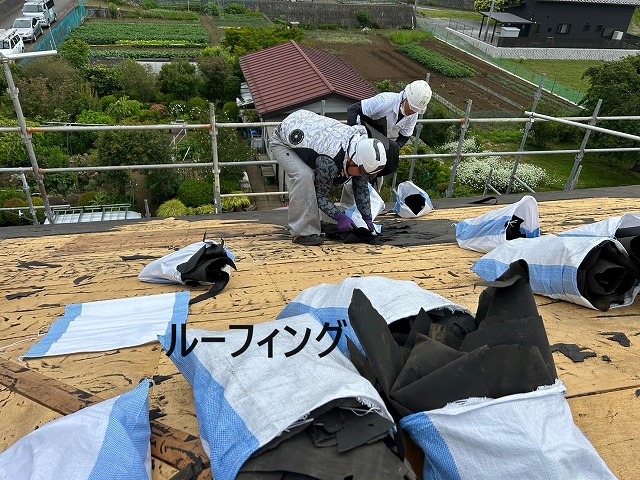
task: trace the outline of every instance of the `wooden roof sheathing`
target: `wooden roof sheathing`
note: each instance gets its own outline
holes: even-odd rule
[[[406,222],[410,227],[406,246],[327,243],[321,247],[303,247],[292,243],[286,228],[286,211],[225,214],[215,218],[153,220],[103,225],[104,231],[87,232],[88,225],[51,226],[43,235],[26,238],[3,237],[1,255],[4,268],[0,272],[0,364],[5,358],[44,376],[105,400],[130,390],[142,379],[155,377],[157,383],[151,390],[151,406],[162,425],[186,434],[191,443],[199,436],[191,388],[157,343],[108,352],[70,355],[18,362],[18,358],[39,340],[35,335],[62,316],[68,304],[180,291],[187,287],[148,284],[136,280],[141,269],[151,261],[140,256],[157,258],[201,239],[205,230],[210,238],[224,238],[226,246],[236,255],[237,270],[225,290],[216,297],[191,306],[187,327],[212,330],[226,330],[230,324],[253,324],[274,320],[280,311],[304,289],[323,283],[337,283],[351,276],[377,275],[400,280],[410,280],[475,312],[482,288],[476,285],[480,279],[468,269],[482,254],[460,249],[454,241],[452,224],[499,207],[491,206],[441,207],[436,200],[436,210],[419,219],[401,220],[392,215],[382,217],[382,223]],[[615,474],[622,480],[636,479],[640,466],[640,400],[637,393],[640,387],[640,300],[628,307],[602,312],[536,295],[536,301],[551,343],[575,343],[598,354],[577,364],[558,353],[553,353],[559,377],[565,383],[574,420]],[[637,211],[638,199],[622,197],[538,202],[543,233],[557,233],[577,225]],[[53,405],[53,398],[42,398],[40,404],[0,384],[0,452],[59,414],[41,404]],[[169,479],[178,470],[157,459],[154,463],[154,479]],[[602,332],[623,331],[631,340],[630,348],[606,339]],[[193,289],[193,296],[207,289],[203,287]],[[53,390],[45,388],[46,396],[54,397]],[[154,451],[170,449],[156,446]]]
[[[256,108],[262,117],[324,98],[330,95],[338,95],[354,101],[361,100],[374,95],[378,92],[372,87],[344,61],[328,53],[298,44],[293,41],[240,57],[240,64],[254,100]]]

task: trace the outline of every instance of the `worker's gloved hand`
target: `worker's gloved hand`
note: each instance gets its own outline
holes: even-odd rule
[[[362,216],[362,217],[366,224],[368,228],[371,232],[376,233],[375,225],[374,224],[371,216]]]
[[[354,229],[355,225],[350,218],[340,211],[336,216],[337,226],[339,231],[345,233],[343,232],[348,232]]]

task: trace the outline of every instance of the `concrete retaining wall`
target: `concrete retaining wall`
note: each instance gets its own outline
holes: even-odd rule
[[[640,50],[606,49],[586,49],[564,48],[535,48],[513,47],[497,47],[483,42],[477,39],[451,29],[447,27],[447,31],[494,58],[516,59],[549,60],[586,60],[609,61],[619,60],[628,56],[638,55]]]

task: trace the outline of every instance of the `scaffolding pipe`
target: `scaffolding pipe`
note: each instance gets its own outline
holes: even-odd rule
[[[423,127],[422,123],[417,123],[416,128],[415,133],[415,140],[414,144],[413,155],[417,155],[419,146],[420,138],[421,131]],[[416,160],[414,156],[411,161],[408,180],[413,182],[413,177],[415,166]],[[423,119],[424,111],[418,115],[417,122]],[[430,78],[430,73],[427,73],[425,80],[428,85]],[[392,193],[395,188],[395,181],[392,187]],[[396,178],[394,175],[394,180]]]
[[[586,129],[580,148],[580,151],[576,154],[573,166],[566,184],[565,186],[565,190],[571,190],[575,187],[574,178],[579,168],[584,157],[584,151],[591,133],[591,130]],[[599,99],[593,113],[592,118],[588,125],[594,126],[597,120],[597,116],[602,104],[602,99]]]
[[[26,176],[25,176],[24,172],[21,172],[20,175],[22,183],[23,190],[29,207],[30,212],[32,216],[32,220],[34,225],[38,225],[39,224],[36,213],[30,193],[30,188],[27,182]]]
[[[55,223],[53,213],[52,213],[44,183],[33,147],[31,139],[31,135],[28,131],[26,121],[22,111],[18,96],[18,90],[15,85],[9,63],[10,59],[0,53],[0,61],[2,61],[6,79],[8,86],[7,90],[12,100],[20,129],[22,138],[26,148],[32,168],[33,175],[44,203],[46,216],[51,224]],[[54,54],[58,52],[53,51]]]
[[[28,133],[65,132],[106,131],[149,130],[172,130],[177,128],[189,130],[209,129],[211,124],[167,124],[145,125],[81,125],[70,124],[66,125],[27,127]],[[531,117],[506,117],[502,118],[470,118],[469,123],[521,123],[529,121]],[[280,122],[248,122],[246,123],[218,123],[217,128],[243,128],[254,127],[277,126]],[[423,119],[418,119],[418,124],[457,124],[461,121],[457,118],[447,119]],[[609,116],[597,118],[599,122],[606,121],[616,121],[620,120],[635,121],[640,120],[640,116]],[[557,119],[588,122],[593,117],[553,117],[553,120],[539,118],[538,121],[553,121]],[[21,133],[20,127],[0,127],[0,133]]]
[[[222,212],[222,208],[220,188],[220,166],[218,162],[217,133],[217,129],[215,119],[215,108],[213,103],[210,103],[210,127],[211,143],[213,163],[213,168],[214,182],[213,189],[215,209],[218,214]]]
[[[446,198],[451,198],[453,194],[454,184],[457,168],[461,160],[462,155],[462,147],[465,139],[466,133],[469,127],[469,120],[472,103],[472,99],[467,101],[467,106],[464,119],[462,119],[462,122],[459,140],[450,178],[449,185],[447,189],[445,194]]]
[[[519,150],[519,153],[515,159],[508,185],[506,190],[506,194],[510,193],[512,189],[514,179],[516,179],[517,169],[522,158],[522,153],[524,150],[529,132],[533,124],[533,120],[531,119],[525,124],[524,131]],[[541,81],[535,94],[532,106],[532,113],[536,109],[542,95],[542,91],[546,75],[544,73],[541,77]],[[527,189],[533,192],[527,185]],[[523,183],[519,179],[518,182]]]
[[[602,133],[610,134],[616,136],[637,141],[640,141],[640,136],[625,133],[592,125],[584,124],[572,121],[562,119],[527,111],[524,113],[536,119],[539,119],[556,122],[579,127]]]

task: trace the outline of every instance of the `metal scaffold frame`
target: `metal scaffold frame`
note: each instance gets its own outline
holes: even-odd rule
[[[586,149],[590,133],[594,131],[634,140],[640,140],[639,136],[597,126],[595,122],[612,121],[639,121],[640,116],[619,116],[597,117],[603,101],[599,101],[592,115],[587,117],[554,117],[535,113],[544,80],[544,75],[534,99],[531,111],[524,111],[525,117],[489,118],[471,118],[472,101],[468,100],[464,118],[454,119],[419,118],[417,126],[412,155],[400,155],[400,160],[411,160],[409,180],[413,179],[416,159],[453,159],[453,164],[446,196],[451,197],[454,191],[457,168],[466,158],[481,157],[516,157],[506,194],[512,190],[514,180],[533,193],[534,191],[517,177],[517,170],[522,157],[530,155],[575,154],[574,164],[564,189],[571,190],[575,187],[582,168],[582,162],[586,153],[640,152],[640,147]],[[235,122],[217,123],[214,105],[210,104],[209,124],[180,124],[183,131],[206,130],[211,135],[212,162],[135,165],[121,165],[57,168],[40,168],[30,139],[33,133],[62,132],[160,130],[171,131],[177,127],[173,124],[137,125],[64,125],[27,127],[9,63],[16,60],[56,55],[56,50],[6,56],[0,55],[8,85],[8,91],[12,100],[18,121],[18,127],[0,126],[0,133],[19,133],[24,143],[32,167],[0,168],[0,173],[12,173],[20,175],[29,206],[24,208],[29,210],[35,226],[39,223],[36,216],[36,208],[44,208],[49,223],[55,223],[55,213],[51,207],[43,180],[43,175],[56,173],[198,168],[212,169],[213,177],[212,194],[217,214],[222,212],[222,198],[245,196],[284,196],[288,194],[285,188],[272,192],[222,194],[220,190],[220,174],[222,168],[259,165],[277,165],[276,161],[271,157],[265,135],[267,127],[277,126],[280,122]],[[526,123],[520,148],[516,151],[463,153],[463,145],[468,130],[473,123]],[[262,130],[266,149],[270,160],[219,162],[217,136],[220,128],[246,128],[257,127]],[[587,130],[578,149],[559,150],[524,150],[529,130],[535,121],[546,121],[562,123]],[[461,124],[456,153],[442,153],[418,154],[420,131],[426,124]],[[32,174],[45,207],[34,207],[30,195],[26,174]],[[485,184],[484,194],[490,189],[497,194],[501,194],[491,184],[491,170]],[[395,187],[396,178],[394,174],[392,192]]]

